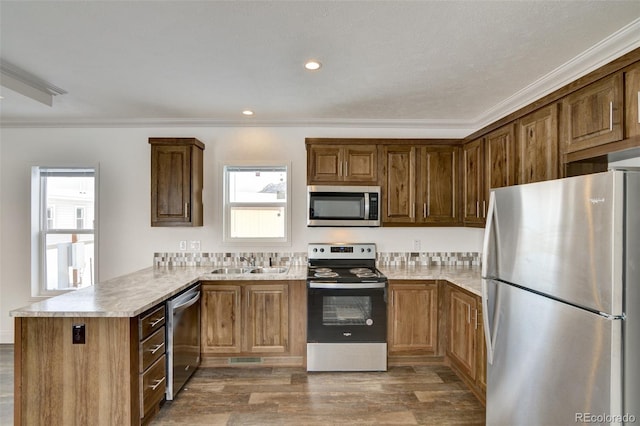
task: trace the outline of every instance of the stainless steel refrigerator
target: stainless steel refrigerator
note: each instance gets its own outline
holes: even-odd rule
[[[564,425],[588,423],[607,424],[640,424],[640,171],[610,171],[590,175],[496,189],[492,191],[483,249],[483,316],[487,349],[487,394],[486,413],[487,425]]]

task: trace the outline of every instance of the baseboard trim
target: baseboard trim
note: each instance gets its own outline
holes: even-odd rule
[[[0,331],[0,344],[14,344],[14,332],[13,330],[9,331],[3,330],[5,331]]]

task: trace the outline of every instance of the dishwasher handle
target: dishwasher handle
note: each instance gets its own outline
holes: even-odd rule
[[[188,300],[184,302],[174,306],[172,306],[172,309],[173,313],[186,309],[194,304],[199,300],[201,296],[201,292],[199,290],[195,295],[195,296]]]

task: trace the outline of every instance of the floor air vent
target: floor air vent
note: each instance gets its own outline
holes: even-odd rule
[[[258,357],[231,357],[233,358],[229,358],[229,363],[232,364],[260,364],[263,362],[262,358]]]

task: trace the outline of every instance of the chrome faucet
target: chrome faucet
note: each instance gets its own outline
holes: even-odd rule
[[[250,257],[248,258],[244,256],[241,256],[240,259],[241,262],[246,261],[248,264],[248,266],[255,267],[256,261],[257,260],[253,257]]]

